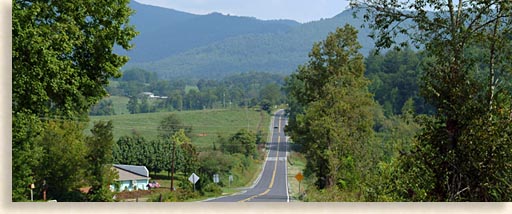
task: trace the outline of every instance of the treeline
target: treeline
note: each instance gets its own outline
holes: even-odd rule
[[[280,75],[267,73],[255,72],[243,73],[227,77],[221,80],[211,80],[203,79],[196,81],[170,80],[159,80],[155,73],[140,69],[129,69],[123,73],[123,75],[116,84],[111,84],[107,89],[110,95],[131,97],[127,107],[130,113],[144,113],[162,111],[175,111],[228,108],[247,107],[260,107],[266,111],[270,111],[271,106],[278,105],[285,102],[285,95],[280,89],[284,82],[284,77]],[[110,103],[103,101],[91,109],[91,115],[113,114]],[[158,97],[152,97],[142,92],[149,92]]]
[[[383,55],[371,56],[365,60],[358,51],[361,47],[357,41],[357,32],[352,26],[346,26],[330,34],[325,40],[314,45],[309,55],[309,62],[301,66],[288,78],[285,86],[289,102],[289,124],[286,130],[305,156],[307,161],[305,172],[307,188],[305,195],[301,195],[305,201],[510,201],[512,193],[512,157],[510,152],[512,147],[512,80],[509,62],[512,43],[509,23],[510,3],[505,4],[489,2],[481,5],[472,5],[458,13],[426,13],[431,8],[447,8],[452,6],[451,1],[433,1],[426,5],[412,1],[394,6],[394,10],[379,10],[383,4],[387,5],[391,1],[362,1],[368,10],[365,19],[373,22],[374,35],[379,48],[389,48],[395,45],[403,51],[391,51]],[[406,33],[418,47],[426,47],[418,55],[392,39],[396,33]],[[415,22],[420,29],[414,33],[395,25],[394,21],[402,22],[407,20]],[[410,20],[410,13],[403,11],[413,7],[420,11]],[[495,7],[500,9],[490,11],[486,9]],[[492,20],[481,21],[482,16]],[[436,25],[442,21],[447,25]],[[475,27],[466,23],[477,23]]]
[[[413,51],[409,47],[399,51],[395,49],[389,51],[384,54],[374,51],[365,59],[365,75],[371,82],[368,87],[369,91],[374,95],[374,99],[383,107],[384,113],[387,116],[403,114],[402,109],[403,105],[410,99],[413,101],[415,114],[432,114],[435,112],[432,106],[428,105],[420,95],[419,86],[420,80],[422,73],[420,67],[424,57],[422,53]]]

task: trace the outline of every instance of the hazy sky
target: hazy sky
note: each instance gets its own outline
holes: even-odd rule
[[[254,17],[265,20],[274,19],[290,19],[302,22],[307,22],[321,19],[322,18],[330,18],[340,13],[348,8],[348,0],[135,0],[140,3],[175,9],[181,11],[197,14],[207,14],[213,12],[219,12],[223,14],[229,14],[233,15]]]

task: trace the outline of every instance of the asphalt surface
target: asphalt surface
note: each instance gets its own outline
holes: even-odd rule
[[[284,116],[284,110],[278,110],[275,114],[271,123],[271,133],[272,137],[270,142],[267,143],[268,153],[263,170],[255,185],[244,192],[230,196],[222,197],[210,200],[207,202],[289,202],[287,178],[286,157],[287,146],[286,137],[284,133],[284,128],[287,119]]]

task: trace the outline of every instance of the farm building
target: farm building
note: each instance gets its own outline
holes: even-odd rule
[[[113,167],[118,173],[119,177],[116,181],[120,185],[116,188],[115,184],[110,185],[110,189],[113,191],[122,191],[126,190],[130,191],[137,190],[146,190],[150,180],[149,173],[148,169],[144,166],[126,165],[114,164]]]

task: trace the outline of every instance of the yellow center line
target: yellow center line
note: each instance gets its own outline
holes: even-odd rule
[[[277,142],[278,140],[276,155],[275,164],[271,181],[267,189],[263,192],[257,195],[252,196],[248,198],[238,201],[239,202],[245,202],[253,199],[257,197],[263,196],[267,194],[268,194],[273,186],[277,169],[277,165],[279,156],[279,151],[280,135],[278,135],[278,137]],[[278,131],[279,129],[280,123],[279,125],[278,123]]]

